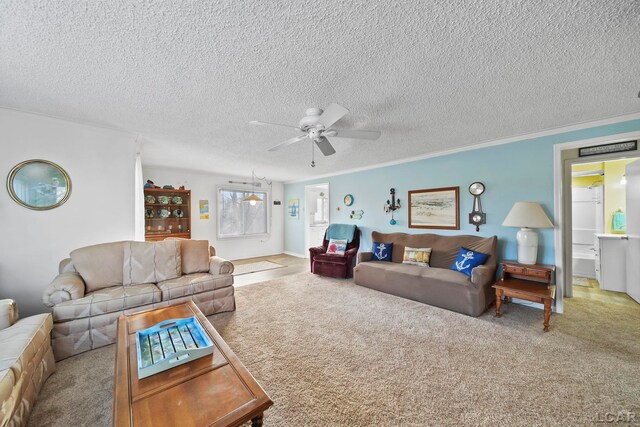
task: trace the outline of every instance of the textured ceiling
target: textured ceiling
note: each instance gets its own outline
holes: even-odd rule
[[[0,106],[126,129],[141,134],[144,164],[191,168],[235,175],[250,175],[251,170],[275,180],[296,179],[446,150],[486,141],[576,123],[640,111],[640,2],[632,0],[470,1],[307,0],[178,2],[174,1],[3,0],[0,4]],[[307,141],[273,153],[266,149],[297,134],[294,130],[250,126],[250,119],[297,125],[307,107],[324,107],[332,102],[340,103],[352,112],[335,127],[382,130],[382,137],[374,142],[343,140],[333,143],[338,152],[330,157],[316,156],[317,168],[309,167],[311,148]]]

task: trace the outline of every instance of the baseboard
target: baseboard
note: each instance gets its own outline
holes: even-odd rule
[[[307,256],[303,254],[293,253],[295,252],[284,251],[283,253],[287,255],[288,255],[300,258],[307,258]]]

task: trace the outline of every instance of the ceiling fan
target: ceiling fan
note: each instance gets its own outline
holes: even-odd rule
[[[324,110],[317,108],[308,108],[305,112],[306,116],[300,120],[298,127],[289,125],[280,124],[258,121],[251,121],[250,124],[257,125],[286,127],[291,128],[303,133],[271,148],[267,151],[274,151],[298,142],[308,139],[319,148],[323,155],[328,156],[335,154],[335,150],[328,138],[335,139],[355,139],[376,140],[381,136],[381,131],[363,130],[347,130],[335,129],[330,127],[347,114],[349,110],[335,103],[333,103]],[[312,159],[311,167],[315,167],[315,161]]]

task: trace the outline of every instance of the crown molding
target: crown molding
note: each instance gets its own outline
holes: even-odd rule
[[[593,121],[583,122],[571,125],[558,127],[532,133],[522,134],[500,139],[486,141],[462,147],[425,154],[387,162],[383,162],[367,166],[345,170],[339,172],[320,175],[307,178],[285,181],[284,184],[291,184],[318,180],[341,175],[385,167],[408,163],[426,159],[445,156],[461,152],[474,150],[542,137],[602,126],[640,119],[640,112],[627,114]]]

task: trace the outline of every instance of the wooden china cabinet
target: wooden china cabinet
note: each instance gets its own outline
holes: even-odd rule
[[[154,241],[163,240],[168,237],[191,238],[191,194],[189,190],[163,189],[157,188],[144,188],[145,204],[145,241]]]

